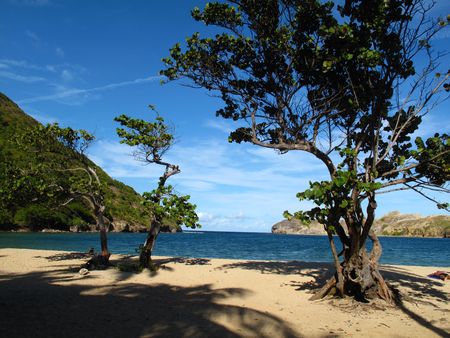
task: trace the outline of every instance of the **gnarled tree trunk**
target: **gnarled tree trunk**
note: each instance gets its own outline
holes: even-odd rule
[[[374,232],[370,230],[373,222],[376,205],[369,205],[369,215],[366,221],[362,223],[347,214],[346,221],[348,235],[340,224],[336,222],[332,225],[343,245],[343,261],[339,262],[339,256],[336,249],[331,231],[329,231],[327,225],[325,229],[327,232],[330,245],[334,260],[336,270],[335,274],[316,294],[311,297],[311,300],[317,300],[331,295],[340,297],[351,296],[360,301],[366,301],[370,299],[380,298],[389,303],[393,303],[393,295],[380,272],[378,262],[382,252],[381,244]],[[372,241],[373,247],[370,253],[367,252],[365,241],[368,237]]]
[[[149,231],[145,242],[141,250],[139,260],[139,264],[141,269],[149,268],[151,267],[152,259],[151,257],[154,246],[156,239],[159,234],[161,226],[161,221],[155,218],[152,222],[151,227]]]

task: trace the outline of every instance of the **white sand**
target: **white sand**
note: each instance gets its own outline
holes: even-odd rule
[[[87,276],[80,276],[78,270],[84,260],[65,252],[17,249],[0,249],[0,337],[271,337],[450,337],[450,281],[445,282],[425,277],[436,270],[450,270],[450,267],[383,266],[382,270],[387,280],[401,291],[404,301],[399,307],[388,307],[377,304],[362,304],[347,300],[309,301],[311,289],[317,282],[322,283],[332,272],[331,265],[320,263],[257,261],[213,259],[186,259],[156,258],[164,266],[156,273],[145,272],[138,274],[121,272],[116,269],[90,272]],[[122,256],[112,256],[112,261],[121,260]]]

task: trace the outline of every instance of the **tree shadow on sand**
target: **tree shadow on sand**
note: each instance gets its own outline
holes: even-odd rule
[[[441,337],[450,337],[449,332],[434,325],[420,314],[420,310],[416,305],[417,310],[413,311],[407,303],[415,305],[419,303],[432,306],[439,310],[439,308],[435,303],[440,304],[444,304],[448,302],[449,298],[447,293],[439,288],[443,286],[443,282],[438,281],[425,276],[414,274],[398,266],[384,266],[381,270],[387,281],[395,288],[403,287],[404,292],[397,294],[396,304],[398,308],[419,324],[429,329]],[[447,318],[448,313],[442,315]],[[440,311],[448,312],[445,309]]]
[[[297,276],[312,278],[306,282],[295,280],[290,281],[289,285],[294,287],[297,289],[295,290],[313,292],[319,288],[331,277],[334,272],[332,265],[328,263],[321,263],[297,261],[289,261],[285,262],[273,261],[243,261],[245,262],[240,262],[222,265],[219,269],[234,269],[234,268],[259,271],[263,274],[270,274],[293,275],[293,279]]]
[[[214,289],[208,284],[191,287],[180,287],[164,284],[147,285],[130,283],[117,285],[112,282],[110,286],[100,285],[89,285],[82,277],[77,285],[68,285],[64,282],[77,279],[66,270],[62,270],[7,276],[3,275],[0,281],[0,304],[3,312],[0,318],[0,337],[183,337],[302,337],[279,318],[263,312],[239,306],[218,303],[231,297],[245,298],[249,294],[248,290],[238,288]]]
[[[35,256],[35,258],[44,258],[50,261],[61,261],[79,259],[89,259],[93,257],[92,253],[71,252],[63,252],[65,253],[60,253],[48,256]]]
[[[383,266],[381,269],[382,274],[393,287],[397,289],[401,287],[404,291],[398,294],[397,301],[397,307],[412,319],[421,325],[429,329],[439,336],[444,337],[450,337],[448,332],[430,323],[427,319],[420,315],[420,309],[412,310],[408,304],[415,304],[420,303],[438,308],[437,303],[445,304],[449,299],[448,294],[439,288],[444,284],[442,282],[412,273],[398,266]],[[261,261],[245,261],[230,264],[226,264],[217,269],[232,269],[237,268],[251,270],[256,270],[262,273],[273,274],[296,275],[303,277],[311,277],[311,280],[306,282],[292,280],[289,285],[294,287],[300,291],[306,291],[312,293],[322,286],[331,277],[334,272],[332,264],[296,261],[283,262]]]

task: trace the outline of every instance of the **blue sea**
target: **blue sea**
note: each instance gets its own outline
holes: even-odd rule
[[[275,260],[286,261],[295,260],[311,262],[331,262],[331,257],[327,236],[285,235],[266,233],[211,232],[186,231],[182,233],[170,234],[159,234],[153,255],[168,256],[206,258],[220,258],[254,260]],[[403,265],[434,266],[450,266],[450,239],[440,238],[424,238],[380,237],[383,248],[381,263]],[[5,232],[0,234],[0,248],[19,248],[42,249],[84,252],[93,247],[97,252],[99,248],[99,233],[13,233]],[[145,239],[146,233],[108,233],[108,245],[111,252],[121,254],[136,254],[136,249]]]

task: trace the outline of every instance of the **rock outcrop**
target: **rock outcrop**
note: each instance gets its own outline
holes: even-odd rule
[[[372,228],[377,235],[386,236],[426,237],[443,237],[450,238],[450,216],[442,215],[428,216],[424,217],[419,214],[402,214],[397,211],[389,213],[382,217],[376,220]],[[272,233],[283,234],[323,235],[326,235],[322,225],[317,222],[313,222],[309,225],[305,225],[298,220],[294,219],[290,221],[286,220],[276,223],[272,228]]]
[[[284,220],[277,223],[272,226],[272,233],[283,234],[291,234],[314,235],[321,235],[325,234],[324,228],[321,224],[317,222],[313,222],[308,225],[303,224],[300,220],[296,219],[290,220]]]
[[[428,216],[424,217],[419,214],[402,214],[398,211],[394,211],[376,220],[375,227],[375,231],[381,235],[392,236],[432,237],[445,237],[450,238],[450,216],[440,215]]]

